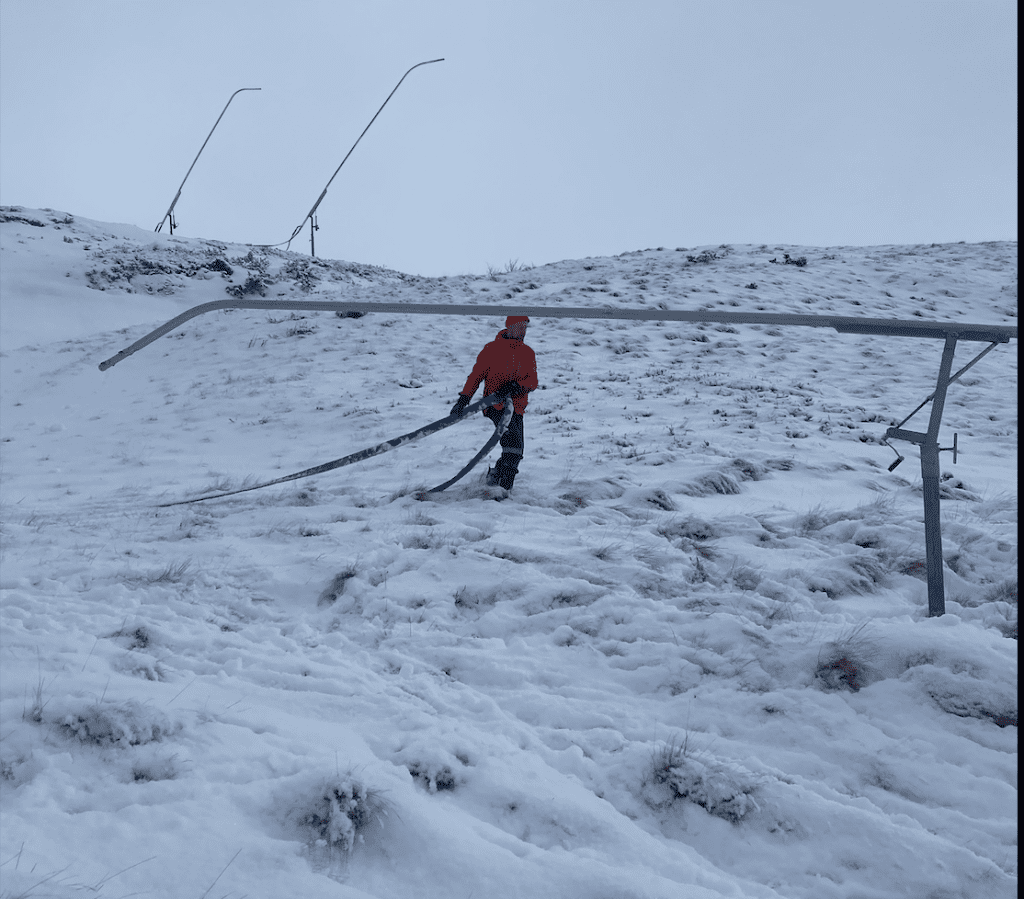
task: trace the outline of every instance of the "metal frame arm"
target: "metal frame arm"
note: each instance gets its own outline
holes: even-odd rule
[[[225,299],[192,307],[100,364],[100,371],[106,370],[192,318],[209,312],[230,308],[304,311],[365,312],[382,312],[392,314],[440,314],[478,316],[485,315],[525,315],[533,317],[703,322],[821,327],[831,327],[842,333],[863,333],[925,338],[942,338],[954,332],[959,340],[991,341],[1004,343],[1017,338],[1017,328],[1013,326],[850,318],[772,313],[733,313],[710,311],[615,309],[610,307],[570,308],[505,305],[487,306],[443,304]]]

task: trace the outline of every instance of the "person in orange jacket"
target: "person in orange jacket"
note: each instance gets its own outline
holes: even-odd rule
[[[524,431],[523,418],[528,402],[528,393],[539,387],[534,351],[523,342],[529,322],[528,316],[508,316],[506,326],[479,354],[472,372],[451,411],[451,415],[461,415],[481,382],[485,383],[485,395],[501,392],[512,399],[513,411],[509,425],[500,440],[502,452],[496,467],[488,472],[488,484],[508,490],[512,488],[524,450]],[[504,406],[503,402],[483,410],[483,414],[498,426]]]

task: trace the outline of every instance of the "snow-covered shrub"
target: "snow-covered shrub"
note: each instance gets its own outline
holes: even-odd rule
[[[116,670],[128,675],[151,681],[164,681],[167,677],[165,669],[158,661],[147,655],[129,651],[120,658],[113,661],[112,665]]]
[[[886,576],[885,566],[875,554],[869,552],[841,556],[807,571],[800,572],[799,576],[811,592],[824,592],[831,600],[850,594],[864,595],[874,592]]]
[[[154,757],[147,759],[135,759],[128,774],[133,783],[142,783],[175,779],[179,772],[176,754],[168,757]]]
[[[727,574],[727,578],[741,590],[746,591],[755,591],[761,582],[763,575],[761,571],[753,569],[749,566],[740,564],[732,567]]]
[[[432,528],[424,532],[418,531],[402,538],[401,545],[406,549],[413,549],[430,550],[456,546],[450,530],[439,531]]]
[[[317,285],[320,279],[319,273],[313,270],[314,260],[294,259],[285,263],[281,270],[281,276],[293,279],[304,293],[310,293]]]
[[[487,588],[475,587],[471,588],[467,585],[463,585],[452,594],[455,607],[461,611],[479,610],[483,607],[494,605],[503,592],[501,586],[491,586]]]
[[[573,512],[586,507],[593,502],[603,499],[616,499],[621,497],[625,491],[623,487],[610,478],[589,481],[572,479],[568,474],[558,482],[558,489],[565,491],[559,494],[556,508],[563,512]]]
[[[742,458],[734,458],[731,464],[733,470],[741,480],[749,480],[758,481],[766,479],[769,475],[769,471],[767,467],[758,463],[752,462]]]
[[[656,488],[647,492],[644,498],[646,502],[664,511],[676,511],[675,504],[663,489]]]
[[[949,472],[944,472],[941,476],[939,488],[941,499],[950,500],[961,500],[975,502],[981,502],[981,497],[966,483]]]
[[[707,264],[719,257],[715,251],[702,251],[698,256],[687,255],[687,261],[691,264]]]
[[[423,780],[430,793],[441,791],[450,791],[455,789],[457,785],[456,777],[449,766],[444,766],[439,769],[421,768],[414,765],[409,769],[412,776]]]
[[[875,662],[877,653],[871,643],[864,635],[865,624],[861,624],[851,631],[824,645],[819,652],[814,676],[826,690],[847,690],[856,692],[878,678]]]
[[[160,741],[179,730],[160,712],[131,700],[118,704],[96,703],[81,712],[72,712],[65,715],[58,722],[59,727],[65,734],[77,738],[80,742],[100,746],[136,746]]]
[[[904,681],[917,684],[944,712],[960,717],[992,720],[1000,727],[1017,726],[1018,716],[1018,706],[1015,691],[1009,682],[1000,684],[986,677],[979,677],[967,670],[952,670],[932,664],[913,666],[900,679]]]
[[[979,601],[973,601],[969,604],[983,607],[987,620],[1001,632],[1005,637],[1016,640],[1018,633],[1018,617],[1017,578],[1011,577],[991,586],[982,594]]]
[[[406,762],[406,766],[413,778],[421,781],[430,793],[455,790],[458,785],[458,779],[450,764],[446,764],[441,756],[448,755],[442,751],[437,751],[421,753],[411,760]]]
[[[694,753],[688,732],[683,742],[670,741],[654,753],[650,771],[642,787],[645,802],[653,808],[662,808],[682,798],[705,809],[708,813],[732,823],[738,823],[750,812],[760,808],[753,796],[759,784],[756,777],[735,762],[710,758],[706,752]]]
[[[219,272],[226,276],[230,277],[233,273],[233,270],[224,258],[220,257],[215,257],[205,265],[205,268],[211,271]]]
[[[241,298],[248,295],[257,294],[262,297],[266,297],[266,291],[268,284],[260,274],[254,275],[249,274],[242,285],[231,285],[225,288],[228,293],[237,298]]]
[[[322,781],[298,801],[288,815],[303,834],[311,861],[315,867],[331,868],[345,861],[366,829],[375,824],[380,825],[394,808],[380,790],[369,788],[350,772]]]
[[[343,594],[346,582],[356,575],[357,571],[355,567],[351,565],[334,576],[329,584],[321,593],[318,599],[318,606],[332,605]]]
[[[994,585],[985,592],[982,598],[984,602],[1006,602],[1016,606],[1018,602],[1018,580],[1015,576],[1004,580],[999,583]]]
[[[693,758],[687,758],[679,765],[668,770],[665,775],[666,781],[676,796],[690,801],[704,808],[711,814],[736,824],[750,811],[760,809],[751,794],[755,786],[748,773],[738,766],[720,763],[708,764]]]
[[[286,332],[286,337],[297,337],[301,338],[307,336],[315,334],[317,330],[317,325],[307,322],[303,322],[288,329]]]
[[[620,554],[622,550],[622,544],[617,541],[607,541],[598,546],[591,548],[591,552],[594,557],[601,561],[611,561],[617,558]]]
[[[693,569],[687,576],[687,581],[692,584],[707,583],[713,579],[713,574],[702,560],[699,554],[694,559]]]
[[[22,719],[38,724],[42,722],[43,718],[43,712],[49,700],[44,698],[45,688],[42,676],[40,673],[33,695],[33,700],[31,706],[23,710]]]
[[[716,494],[723,495],[738,495],[742,489],[736,479],[731,473],[719,471],[706,474],[693,481],[681,486],[678,491],[691,497],[702,497]]]
[[[266,274],[269,266],[269,259],[266,255],[257,252],[252,248],[243,256],[237,257],[230,260],[233,264],[253,270],[261,274]]]
[[[154,570],[147,574],[136,577],[125,577],[126,583],[133,584],[139,583],[149,585],[187,582],[189,573],[192,568],[192,559],[186,559],[176,564],[170,563],[159,571]]]
[[[683,518],[660,524],[655,532],[667,539],[678,537],[686,538],[691,541],[704,541],[716,538],[720,536],[719,530],[714,525],[695,515],[689,515]]]
[[[838,520],[837,513],[827,513],[820,504],[800,516],[793,522],[793,527],[800,536],[808,536],[821,530]]]
[[[453,791],[459,788],[466,780],[466,772],[475,762],[466,748],[459,733],[451,729],[443,728],[436,731],[425,731],[403,736],[402,743],[391,756],[392,763],[405,767],[414,779],[430,793]]]

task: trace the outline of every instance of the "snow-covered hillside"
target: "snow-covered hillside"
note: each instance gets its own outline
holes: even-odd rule
[[[652,249],[483,275],[436,279],[252,247],[177,238],[42,210],[0,209],[0,427],[2,431],[2,644],[0,648],[0,896],[460,898],[474,897],[876,899],[1016,896],[1017,644],[1017,343],[997,348],[949,390],[940,443],[959,433],[960,460],[942,454],[947,616],[928,619],[918,452],[890,474],[893,451],[877,441],[933,390],[941,341],[841,335],[825,329],[534,319],[526,341],[536,350],[541,383],[526,412],[526,453],[512,497],[500,504],[483,497],[477,472],[432,501],[412,495],[455,474],[492,430],[479,415],[424,440],[330,474],[218,501],[163,509],[158,504],[287,474],[381,442],[447,415],[481,347],[504,325],[500,318],[227,311],[203,316],[101,374],[97,364],[186,308],[235,293],[297,299],[752,310],[1017,324],[1016,243],[831,248],[748,246]],[[984,346],[960,343],[957,369]]]

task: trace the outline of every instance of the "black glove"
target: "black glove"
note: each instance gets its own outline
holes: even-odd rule
[[[461,416],[470,402],[470,398],[464,395],[460,394],[458,399],[451,410],[450,415],[455,416]]]

